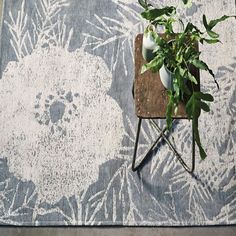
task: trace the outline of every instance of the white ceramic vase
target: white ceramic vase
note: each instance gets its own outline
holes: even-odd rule
[[[161,81],[164,87],[169,90],[173,90],[173,83],[174,77],[174,73],[167,69],[165,65],[163,63],[163,65],[159,71]]]
[[[156,45],[157,46],[152,35],[152,33],[155,29],[156,28],[152,25],[149,26],[148,26],[147,30],[148,31],[143,34],[142,51],[142,55],[145,60],[145,61],[149,62],[155,57],[155,53],[152,52],[156,49]]]

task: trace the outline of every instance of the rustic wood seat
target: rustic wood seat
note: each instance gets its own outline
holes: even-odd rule
[[[145,160],[150,154],[160,140],[164,139],[187,172],[192,174],[194,170],[195,166],[195,146],[194,135],[192,135],[192,167],[190,168],[188,167],[181,157],[181,156],[176,150],[174,146],[168,139],[165,133],[167,131],[167,127],[161,129],[153,119],[166,119],[166,109],[168,102],[168,98],[167,91],[162,84],[160,78],[159,73],[153,73],[150,71],[146,71],[143,75],[141,72],[142,65],[146,63],[142,55],[142,44],[143,34],[138,34],[135,40],[135,75],[133,91],[135,107],[136,114],[139,119],[136,138],[133,158],[132,167],[132,171],[137,171],[141,167]],[[149,119],[154,128],[160,133],[159,137],[155,141],[137,166],[135,166],[137,152],[140,132],[141,125],[143,119]],[[172,119],[188,119],[185,110],[185,102],[181,102],[178,108],[177,114],[172,114]],[[200,91],[200,77],[199,70],[195,68],[190,68],[191,72],[196,78],[199,82],[197,86],[193,86],[195,91]],[[196,47],[198,51],[198,46],[196,43]]]
[[[136,115],[140,118],[152,118],[165,119],[166,117],[165,112],[166,114],[166,109],[168,102],[167,90],[164,87],[160,79],[159,73],[152,73],[150,70],[141,75],[141,69],[143,64],[147,63],[142,56],[142,41],[143,35],[139,34],[135,40],[135,70],[134,91],[135,107]],[[173,118],[177,119],[179,118],[184,119],[188,118],[185,112],[185,105],[182,101],[178,108],[178,114],[173,114]],[[199,82],[200,80],[199,70],[192,68],[191,73],[196,77]],[[199,86],[195,86],[195,90],[200,90]]]

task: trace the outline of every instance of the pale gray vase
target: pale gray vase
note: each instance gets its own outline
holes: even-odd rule
[[[165,65],[163,63],[163,65],[159,71],[161,81],[164,87],[169,90],[173,90],[173,81],[175,77],[174,78],[174,73],[173,73],[167,69]]]
[[[156,44],[152,36],[150,31],[148,32],[143,34],[142,51],[142,55],[145,60],[145,61],[150,62],[153,58],[154,60],[155,54],[154,52],[153,54],[154,49],[156,48]]]

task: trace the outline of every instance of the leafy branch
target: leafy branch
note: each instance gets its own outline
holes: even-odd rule
[[[193,92],[193,93],[188,102],[186,106],[186,112],[188,116],[188,118],[193,120],[193,129],[195,140],[199,148],[201,158],[204,159],[205,159],[207,155],[206,154],[202,146],[200,139],[198,127],[198,120],[200,116],[202,110],[206,111],[204,112],[209,112],[210,110],[209,106],[208,105],[205,101],[212,102],[214,101],[214,98],[210,94],[199,92]]]
[[[210,94],[206,94],[196,91],[195,86],[199,83],[198,79],[192,73],[192,68],[207,71],[212,76],[217,87],[219,90],[219,85],[215,78],[214,73],[205,62],[200,59],[201,52],[197,50],[196,44],[200,42],[202,45],[203,43],[212,44],[220,43],[219,34],[213,30],[215,26],[224,21],[235,16],[231,16],[223,15],[222,17],[209,21],[204,14],[202,18],[203,20],[204,31],[201,30],[196,26],[190,22],[185,25],[179,20],[185,29],[181,32],[177,33],[173,31],[173,25],[177,20],[175,6],[167,6],[163,8],[156,8],[144,0],[139,0],[140,5],[145,9],[141,14],[143,18],[149,21],[149,23],[155,27],[159,26],[163,26],[164,30],[164,36],[159,35],[155,30],[150,31],[152,38],[156,44],[156,47],[154,51],[154,57],[149,63],[142,65],[141,73],[145,73],[148,69],[155,73],[159,71],[164,65],[173,75],[173,88],[167,93],[169,98],[166,111],[166,118],[167,126],[170,130],[172,126],[172,115],[177,112],[178,106],[180,102],[187,98],[186,112],[189,118],[193,120],[193,134],[200,151],[200,155],[202,159],[205,159],[206,155],[201,143],[198,127],[198,120],[202,111],[209,112],[210,109],[206,101],[213,102],[213,98]],[[183,4],[187,4],[191,1],[183,0]],[[191,87],[187,86],[187,81],[188,81]]]

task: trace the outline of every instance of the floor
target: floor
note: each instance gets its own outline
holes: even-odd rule
[[[131,235],[139,236],[143,235],[154,236],[179,236],[177,235],[185,236],[183,235],[195,236],[199,235],[204,236],[236,236],[236,226],[222,226],[218,227],[179,227],[181,228],[155,227],[156,228],[149,227],[145,228],[145,227],[140,228],[132,227],[117,227],[113,228],[109,227],[91,228],[76,227],[70,228],[55,227],[51,228],[43,227],[45,228],[36,228],[4,227],[0,227],[0,236],[47,236],[51,235],[56,236],[74,236],[78,235],[83,236],[105,236],[116,235],[133,236]],[[0,13],[2,6],[2,0],[0,0]]]
[[[68,229],[62,228],[4,228],[0,228],[0,235],[3,236],[51,236],[49,235],[58,236],[108,236],[112,235],[133,236],[131,235],[139,236],[143,235],[152,236],[179,236],[177,235],[186,236],[195,236],[199,235],[204,236],[236,236],[236,226],[232,226],[230,227],[207,227],[203,228],[199,227],[195,228],[66,228]]]

